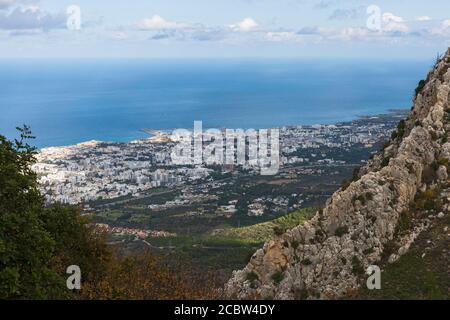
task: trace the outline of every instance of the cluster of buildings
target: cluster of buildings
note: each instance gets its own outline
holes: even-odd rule
[[[218,200],[218,198],[216,195],[202,194],[195,194],[188,192],[184,192],[179,196],[175,197],[175,199],[167,201],[162,204],[154,204],[148,205],[148,209],[155,211],[161,211],[184,206],[191,206],[195,204],[200,203]]]
[[[187,183],[191,183],[208,177],[212,170],[202,167],[171,167],[170,156],[171,143],[156,143],[149,140],[143,140],[126,143],[117,143],[93,141],[66,147],[54,147],[42,149],[37,157],[37,162],[33,168],[38,175],[41,188],[48,201],[72,204],[82,203],[102,199],[111,199],[124,196],[139,196],[144,192],[151,189],[163,187],[171,188]]]
[[[360,145],[364,148],[371,148],[381,140],[389,139],[393,128],[393,123],[378,121],[378,117],[359,119],[353,122],[331,125],[319,125],[297,126],[282,127],[280,131],[282,163],[285,165],[296,164],[320,163],[325,164],[342,164],[346,162],[334,159],[332,154],[323,153],[323,150],[344,149],[351,148],[356,145]],[[299,156],[299,154],[306,154],[306,156]],[[307,153],[301,152],[305,150],[309,151]]]
[[[144,240],[148,238],[161,238],[176,237],[176,234],[165,231],[146,230],[129,228],[121,227],[112,227],[107,224],[99,223],[94,225],[98,232],[111,234],[118,235],[131,235]]]
[[[195,197],[202,193],[208,195],[210,191],[226,185],[223,176],[224,167],[198,165],[194,166],[173,165],[171,161],[171,151],[176,144],[169,139],[149,139],[123,143],[102,142],[92,141],[72,146],[47,148],[40,151],[34,170],[38,173],[41,188],[48,201],[72,204],[84,203],[101,199],[112,199],[125,196],[139,196],[152,189],[162,187],[192,190],[191,195],[171,201],[163,206],[152,205],[150,209],[158,209],[195,203]],[[345,164],[345,160],[335,158],[335,151],[349,149],[358,144],[362,148],[371,148],[378,142],[389,137],[396,121],[395,117],[381,120],[374,117],[361,119],[352,122],[332,125],[292,126],[280,128],[280,165],[284,170],[280,170],[280,175],[290,175],[286,170],[292,167],[306,166],[304,174],[315,174],[317,169],[308,169],[307,166],[316,165],[323,166]],[[257,216],[264,213],[264,206],[256,202],[249,207],[250,214]],[[222,213],[231,214],[236,210],[231,203],[228,207],[221,208]],[[232,173],[240,172],[235,168],[227,168]],[[202,184],[203,189],[191,188],[198,184]],[[256,170],[249,173],[256,175],[260,172]],[[216,175],[217,171],[222,172]]]

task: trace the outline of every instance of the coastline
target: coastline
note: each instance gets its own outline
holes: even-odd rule
[[[135,138],[127,140],[87,140],[76,143],[68,144],[45,146],[37,149],[40,151],[52,149],[82,147],[89,147],[96,144],[106,143],[109,144],[127,144],[137,142],[149,142],[162,143],[167,142],[167,135],[175,129],[160,129],[142,128],[136,131],[149,135],[147,138]],[[391,118],[396,116],[400,119],[404,118],[410,111],[410,109],[404,108],[393,108],[385,110],[387,112],[371,115],[357,115],[354,119],[346,121],[335,121],[330,123],[304,124],[292,124],[269,128],[265,128],[263,129],[283,128],[304,127],[336,125],[352,124],[357,121],[387,117]],[[248,129],[247,127],[242,129]]]

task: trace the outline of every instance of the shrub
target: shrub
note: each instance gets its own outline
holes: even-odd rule
[[[351,185],[351,181],[344,180],[344,182],[342,184],[341,190],[344,191]]]
[[[275,226],[273,229],[274,233],[276,236],[280,236],[284,234],[285,232],[285,231],[282,227],[278,226]]]
[[[295,240],[291,242],[291,245],[294,250],[296,250],[299,246],[299,242]]]
[[[295,301],[296,300],[307,300],[309,296],[308,291],[308,290],[304,288],[302,289],[295,289],[293,292]]]
[[[354,202],[359,201],[360,201],[361,204],[364,205],[366,204],[366,195],[362,194],[358,196],[355,196],[353,200]]]
[[[307,266],[312,264],[312,261],[309,259],[307,258],[303,260],[302,263],[303,265]]]
[[[383,151],[388,148],[391,144],[391,142],[389,141],[387,141],[383,143],[381,148],[380,151]]]
[[[449,159],[445,157],[440,157],[437,159],[437,163],[440,167],[442,165],[448,167],[449,165]]]
[[[405,133],[406,128],[406,124],[405,120],[401,120],[398,125],[397,130],[397,132],[399,137],[403,137]]]
[[[259,280],[259,279],[258,275],[254,272],[252,271],[246,274],[246,280],[252,282]]]
[[[339,238],[343,236],[349,232],[349,231],[347,226],[342,226],[344,227],[340,227],[335,230],[335,236],[339,237]]]
[[[440,191],[437,187],[433,189],[429,189],[426,191],[417,195],[415,199],[415,208],[419,210],[440,210],[442,206],[442,204],[438,197]]]
[[[279,284],[284,279],[284,275],[282,271],[278,271],[276,272],[271,276],[273,277],[271,277],[275,284]]]
[[[399,216],[399,220],[398,220],[396,233],[398,234],[403,232],[404,230],[408,230],[410,229],[413,218],[413,215],[411,211],[403,211]]]
[[[398,136],[399,138],[399,133],[397,131],[393,131],[395,132],[392,132],[391,137],[392,140],[395,140]]]
[[[360,275],[364,274],[364,268],[361,262],[357,256],[354,256],[352,259],[352,272],[356,275]]]
[[[432,131],[431,130],[430,134],[433,141],[434,141],[438,140],[438,136],[436,132]]]
[[[381,166],[382,168],[388,166],[391,158],[389,157],[385,157],[381,163]]]
[[[356,181],[360,180],[359,179],[359,177],[360,167],[358,167],[353,170],[352,179],[353,182]]]
[[[417,88],[415,89],[415,93],[416,97],[419,93],[421,93],[424,88],[426,84],[426,81],[424,80],[420,80],[420,82],[418,84]]]

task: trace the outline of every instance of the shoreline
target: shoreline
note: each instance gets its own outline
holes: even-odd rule
[[[137,131],[147,135],[150,137],[142,138],[136,138],[125,141],[113,140],[87,140],[71,144],[55,145],[42,147],[36,149],[40,152],[44,150],[61,148],[82,147],[86,146],[87,147],[97,144],[105,143],[110,144],[126,144],[145,141],[148,142],[153,142],[162,143],[167,142],[165,137],[176,128],[168,129],[160,129],[142,128]],[[258,128],[261,129],[290,128],[302,126],[302,127],[323,126],[335,125],[350,124],[356,121],[361,121],[385,117],[404,117],[408,115],[411,109],[403,108],[393,108],[385,110],[387,112],[371,115],[357,115],[354,119],[346,121],[336,121],[328,123],[304,124],[292,124],[268,128]],[[205,130],[209,128],[202,128]],[[226,128],[220,128],[221,130]]]

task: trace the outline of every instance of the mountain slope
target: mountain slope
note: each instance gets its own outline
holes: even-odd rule
[[[365,281],[365,270],[370,265],[382,265],[386,263],[394,263],[407,252],[414,240],[423,232],[429,229],[438,218],[445,216],[448,209],[447,198],[442,195],[448,184],[447,168],[450,158],[450,145],[447,141],[449,131],[450,49],[430,72],[427,79],[420,82],[409,118],[399,124],[398,130],[393,134],[391,143],[360,170],[359,179],[335,193],[310,221],[287,232],[278,238],[265,244],[263,249],[256,252],[249,263],[243,270],[235,272],[225,287],[226,294],[231,298],[248,299],[301,299],[310,298],[333,299],[354,296]]]

